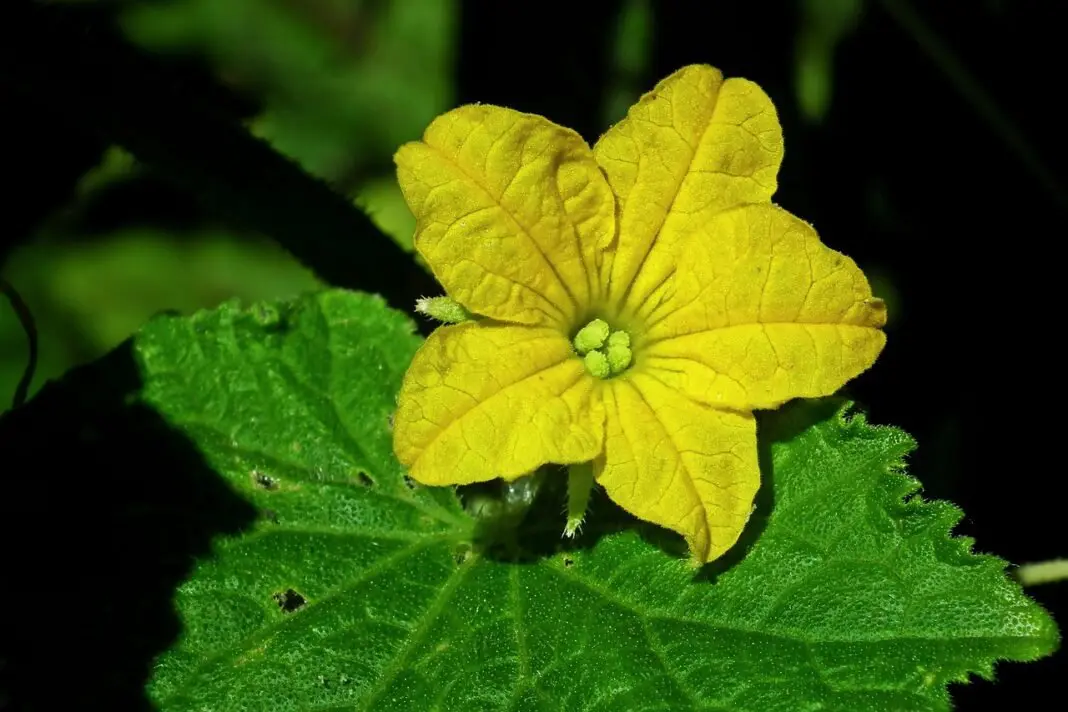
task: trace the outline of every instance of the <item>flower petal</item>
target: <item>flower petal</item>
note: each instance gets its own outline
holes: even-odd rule
[[[615,229],[614,198],[587,144],[580,136],[541,117],[489,105],[467,105],[442,115],[427,128],[422,141],[403,145],[395,157],[401,189],[418,222],[414,243],[448,293],[471,311],[502,320],[534,325],[563,325],[570,329],[589,303],[602,250],[613,238]]]
[[[721,556],[736,542],[751,513],[753,501],[760,484],[755,423],[751,414],[716,410],[695,403],[646,374],[635,373],[632,377],[610,380],[603,396],[607,417],[604,457],[595,461],[595,476],[611,499],[635,516],[682,533],[696,559],[703,563]]]
[[[420,348],[406,374],[398,398],[398,408],[394,421],[394,450],[415,480],[430,485],[463,484],[499,478],[514,479],[548,462],[567,464],[592,460],[602,449],[604,412],[593,381],[571,349],[565,337],[553,329],[469,322],[437,329]]]
[[[779,207],[767,204],[747,206],[718,215],[685,246],[671,290],[642,306],[641,316],[646,328],[639,338],[641,365],[669,385],[708,405],[739,409],[772,408],[792,398],[827,396],[871,366],[885,345],[886,308],[881,300],[873,299],[867,279],[851,259],[824,246],[812,227]]]
[[[720,71],[709,66],[696,65],[683,68],[665,79],[630,109],[627,117],[606,133],[593,149],[620,204],[620,243],[611,263],[609,295],[619,306],[642,303],[672,269],[679,241],[714,214],[741,204],[769,201],[776,188],[776,176],[783,154],[781,129],[773,103],[755,83],[735,78],[724,80]]]

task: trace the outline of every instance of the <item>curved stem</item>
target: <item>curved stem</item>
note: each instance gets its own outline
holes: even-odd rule
[[[28,344],[28,362],[17,386],[13,398],[13,407],[17,408],[25,402],[35,373],[38,357],[38,334],[33,316],[28,306],[11,284],[5,280],[0,279],[0,291],[9,301],[27,336]]]

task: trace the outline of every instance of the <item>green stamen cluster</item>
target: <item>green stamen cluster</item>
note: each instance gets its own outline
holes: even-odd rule
[[[606,378],[619,374],[629,366],[632,360],[630,336],[624,331],[612,331],[604,320],[594,319],[581,329],[574,338],[573,345],[577,353],[582,356],[587,370],[597,378]]]

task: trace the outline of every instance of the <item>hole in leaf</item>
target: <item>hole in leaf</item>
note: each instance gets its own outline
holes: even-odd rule
[[[570,568],[574,565],[574,561],[572,557],[564,555],[563,560],[563,564],[565,568]]]
[[[409,490],[415,490],[419,485],[407,475],[404,475],[404,483]]]
[[[253,471],[251,474],[253,481],[257,487],[268,491],[272,491],[278,489],[278,480],[259,471]]]
[[[466,561],[470,554],[470,548],[465,546],[456,549],[453,553],[453,558],[455,565],[459,567]]]
[[[263,331],[269,334],[283,333],[289,330],[293,324],[294,304],[290,303],[267,304],[261,303],[254,306],[252,312],[253,319],[262,327]]]
[[[282,592],[276,593],[271,596],[279,606],[283,613],[291,613],[297,611],[305,605],[306,601],[304,597],[293,589],[289,588]]]
[[[360,484],[367,487],[372,487],[375,483],[368,474],[362,471],[357,471],[356,476]]]
[[[250,312],[254,320],[267,331],[281,330],[285,325],[284,316],[278,306],[264,303],[260,303],[252,306]]]
[[[395,413],[390,413],[388,417],[388,428],[391,433],[394,429],[395,417]]]

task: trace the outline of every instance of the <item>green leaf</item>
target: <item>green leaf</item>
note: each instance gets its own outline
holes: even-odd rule
[[[1031,660],[1053,651],[1058,635],[1050,618],[1004,575],[1004,561],[971,553],[971,540],[948,536],[962,514],[950,504],[919,499],[917,482],[903,473],[902,459],[914,445],[906,434],[847,416],[833,403],[799,403],[764,420],[766,499],[751,523],[747,549],[695,575],[686,562],[663,551],[675,541],[666,533],[623,520],[602,500],[574,550],[562,550],[559,502],[550,502],[548,521],[535,508],[515,536],[518,550],[486,540],[451,490],[411,487],[391,453],[389,418],[404,367],[420,343],[409,322],[374,297],[331,290],[291,303],[240,308],[233,303],[189,318],[163,317],[151,322],[134,342],[147,402],[198,444],[208,462],[263,515],[242,535],[221,538],[176,594],[184,631],[178,644],[159,658],[148,692],[162,710],[647,710],[948,709],[947,684],[976,673],[989,678],[996,659]],[[541,494],[551,493],[558,473],[549,472]]]

